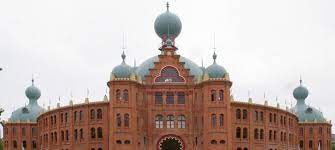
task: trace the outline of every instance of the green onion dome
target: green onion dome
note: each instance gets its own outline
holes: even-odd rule
[[[214,60],[212,65],[208,66],[206,69],[206,73],[207,73],[209,78],[224,78],[227,73],[227,72],[223,66],[217,64],[216,61],[217,56],[215,52],[214,52],[213,56],[213,60]]]
[[[155,31],[158,36],[162,39],[165,39],[170,38],[175,39],[180,33],[182,28],[182,24],[181,21],[178,16],[174,14],[169,11],[169,4],[167,4],[167,8],[166,12],[163,13],[158,16],[155,21],[154,24]]]
[[[130,78],[131,73],[133,72],[133,68],[125,63],[126,54],[125,56],[124,51],[121,56],[122,58],[122,63],[114,68],[112,71],[112,75],[116,76],[114,77],[117,78]]]
[[[41,112],[45,111],[42,107],[38,105],[37,100],[40,98],[41,94],[40,90],[34,85],[34,80],[32,80],[32,85],[27,88],[25,92],[26,95],[29,100],[29,104],[23,107],[21,107],[15,110],[12,114],[10,118],[10,121],[15,122],[22,121],[20,122],[28,121],[32,122],[36,122],[36,118],[38,117]]]
[[[305,103],[305,99],[308,97],[308,93],[309,93],[308,89],[302,85],[302,80],[300,80],[300,85],[296,88],[293,91],[293,95],[297,102],[296,106],[293,108],[292,108],[293,110],[297,115],[299,119],[299,122],[325,122],[326,120],[323,115],[322,112],[313,107],[308,105]]]

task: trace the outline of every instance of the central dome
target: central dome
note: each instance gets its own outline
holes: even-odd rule
[[[167,8],[166,12],[163,13],[158,16],[155,21],[154,25],[155,31],[158,36],[163,39],[170,38],[175,39],[180,33],[182,28],[182,24],[181,21],[178,16],[174,14],[169,11],[169,6],[167,3]]]

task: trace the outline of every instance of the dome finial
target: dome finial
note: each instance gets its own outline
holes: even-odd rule
[[[167,11],[169,11],[169,6],[170,8],[169,3],[170,2],[167,2],[166,5]]]
[[[32,81],[31,79],[32,83],[32,86],[34,86],[34,75],[32,73]]]
[[[124,63],[125,61],[126,55],[125,54],[123,49],[123,51],[121,57],[123,61]]]
[[[213,57],[212,55],[214,62],[215,64],[216,62],[217,55],[215,51],[214,50]]]

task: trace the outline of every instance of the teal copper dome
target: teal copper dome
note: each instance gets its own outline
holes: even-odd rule
[[[149,75],[149,69],[154,68],[154,63],[159,61],[159,60],[158,56],[153,56],[155,57],[152,57],[143,62],[136,70],[136,73],[144,80],[146,75]],[[196,80],[202,77],[203,72],[199,66],[197,64],[190,60],[184,57],[180,56],[179,62],[180,61],[185,63],[184,66],[186,69],[190,69],[190,74],[194,76],[194,80]]]
[[[18,108],[18,109],[13,112],[10,118],[10,121],[14,122],[21,121],[25,121],[36,122],[36,118],[38,117],[40,113],[44,111],[44,109],[38,105],[37,100],[40,98],[41,94],[40,90],[34,85],[34,80],[32,80],[32,85],[27,88],[25,92],[26,95],[29,100],[29,104],[23,107]]]
[[[300,86],[298,86],[298,87],[294,89],[293,94],[294,98],[298,100],[306,99],[308,96],[308,89],[300,84]]]
[[[172,37],[171,38],[173,39],[177,37],[180,33],[182,28],[182,24],[181,21],[178,16],[174,14],[169,11],[169,5],[167,2],[167,8],[166,12],[163,13],[158,16],[155,21],[154,24],[155,31],[158,36],[163,39]]]
[[[122,63],[114,68],[112,71],[112,75],[113,75],[117,78],[129,78],[132,72],[133,72],[133,68],[125,63],[126,54],[125,56],[124,51],[121,56],[122,58]]]
[[[325,122],[326,120],[323,115],[321,111],[318,110],[311,106],[307,105],[306,106],[305,100],[308,96],[308,89],[302,85],[302,80],[300,80],[300,85],[296,88],[293,91],[293,95],[297,102],[296,106],[293,108],[292,108],[293,110],[297,115],[299,119],[299,122],[315,122],[313,121],[320,122]]]
[[[206,70],[207,75],[208,73],[209,78],[224,78],[224,77],[227,73],[227,72],[224,67],[221,66],[216,63],[216,60],[217,56],[215,52],[214,52],[213,56],[213,60],[214,60],[213,64],[207,67]]]

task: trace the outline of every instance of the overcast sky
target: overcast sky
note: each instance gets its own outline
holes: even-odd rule
[[[83,102],[89,88],[89,97],[93,100],[101,100],[105,93],[110,73],[115,66],[121,63],[121,51],[124,32],[126,36],[126,62],[132,66],[135,58],[138,65],[149,57],[159,54],[158,48],[161,41],[154,32],[153,25],[156,16],[165,11],[165,0],[147,0],[143,1],[125,0],[56,0],[2,0],[0,4],[0,67],[5,68],[0,73],[0,106],[6,110],[1,118],[6,119],[10,117],[12,111],[28,102],[23,91],[31,84],[31,78],[34,74],[36,85],[42,90],[42,96],[39,101],[40,105],[55,107],[60,95],[62,105],[68,105],[72,93],[75,103]],[[310,92],[307,103],[321,109],[328,120],[335,120],[334,98],[335,72],[335,51],[335,0],[229,0],[170,0],[170,10],[179,16],[183,25],[182,31],[176,42],[179,48],[178,53],[191,59],[200,66],[202,58],[206,67],[212,63],[213,32],[216,36],[217,61],[227,69],[233,82],[233,92],[236,99],[247,102],[248,90],[255,103],[264,103],[263,92],[272,105],[276,103],[275,96],[284,108],[286,99],[288,105],[297,102],[293,99],[292,91],[299,83],[300,74],[304,83],[308,88]]]

